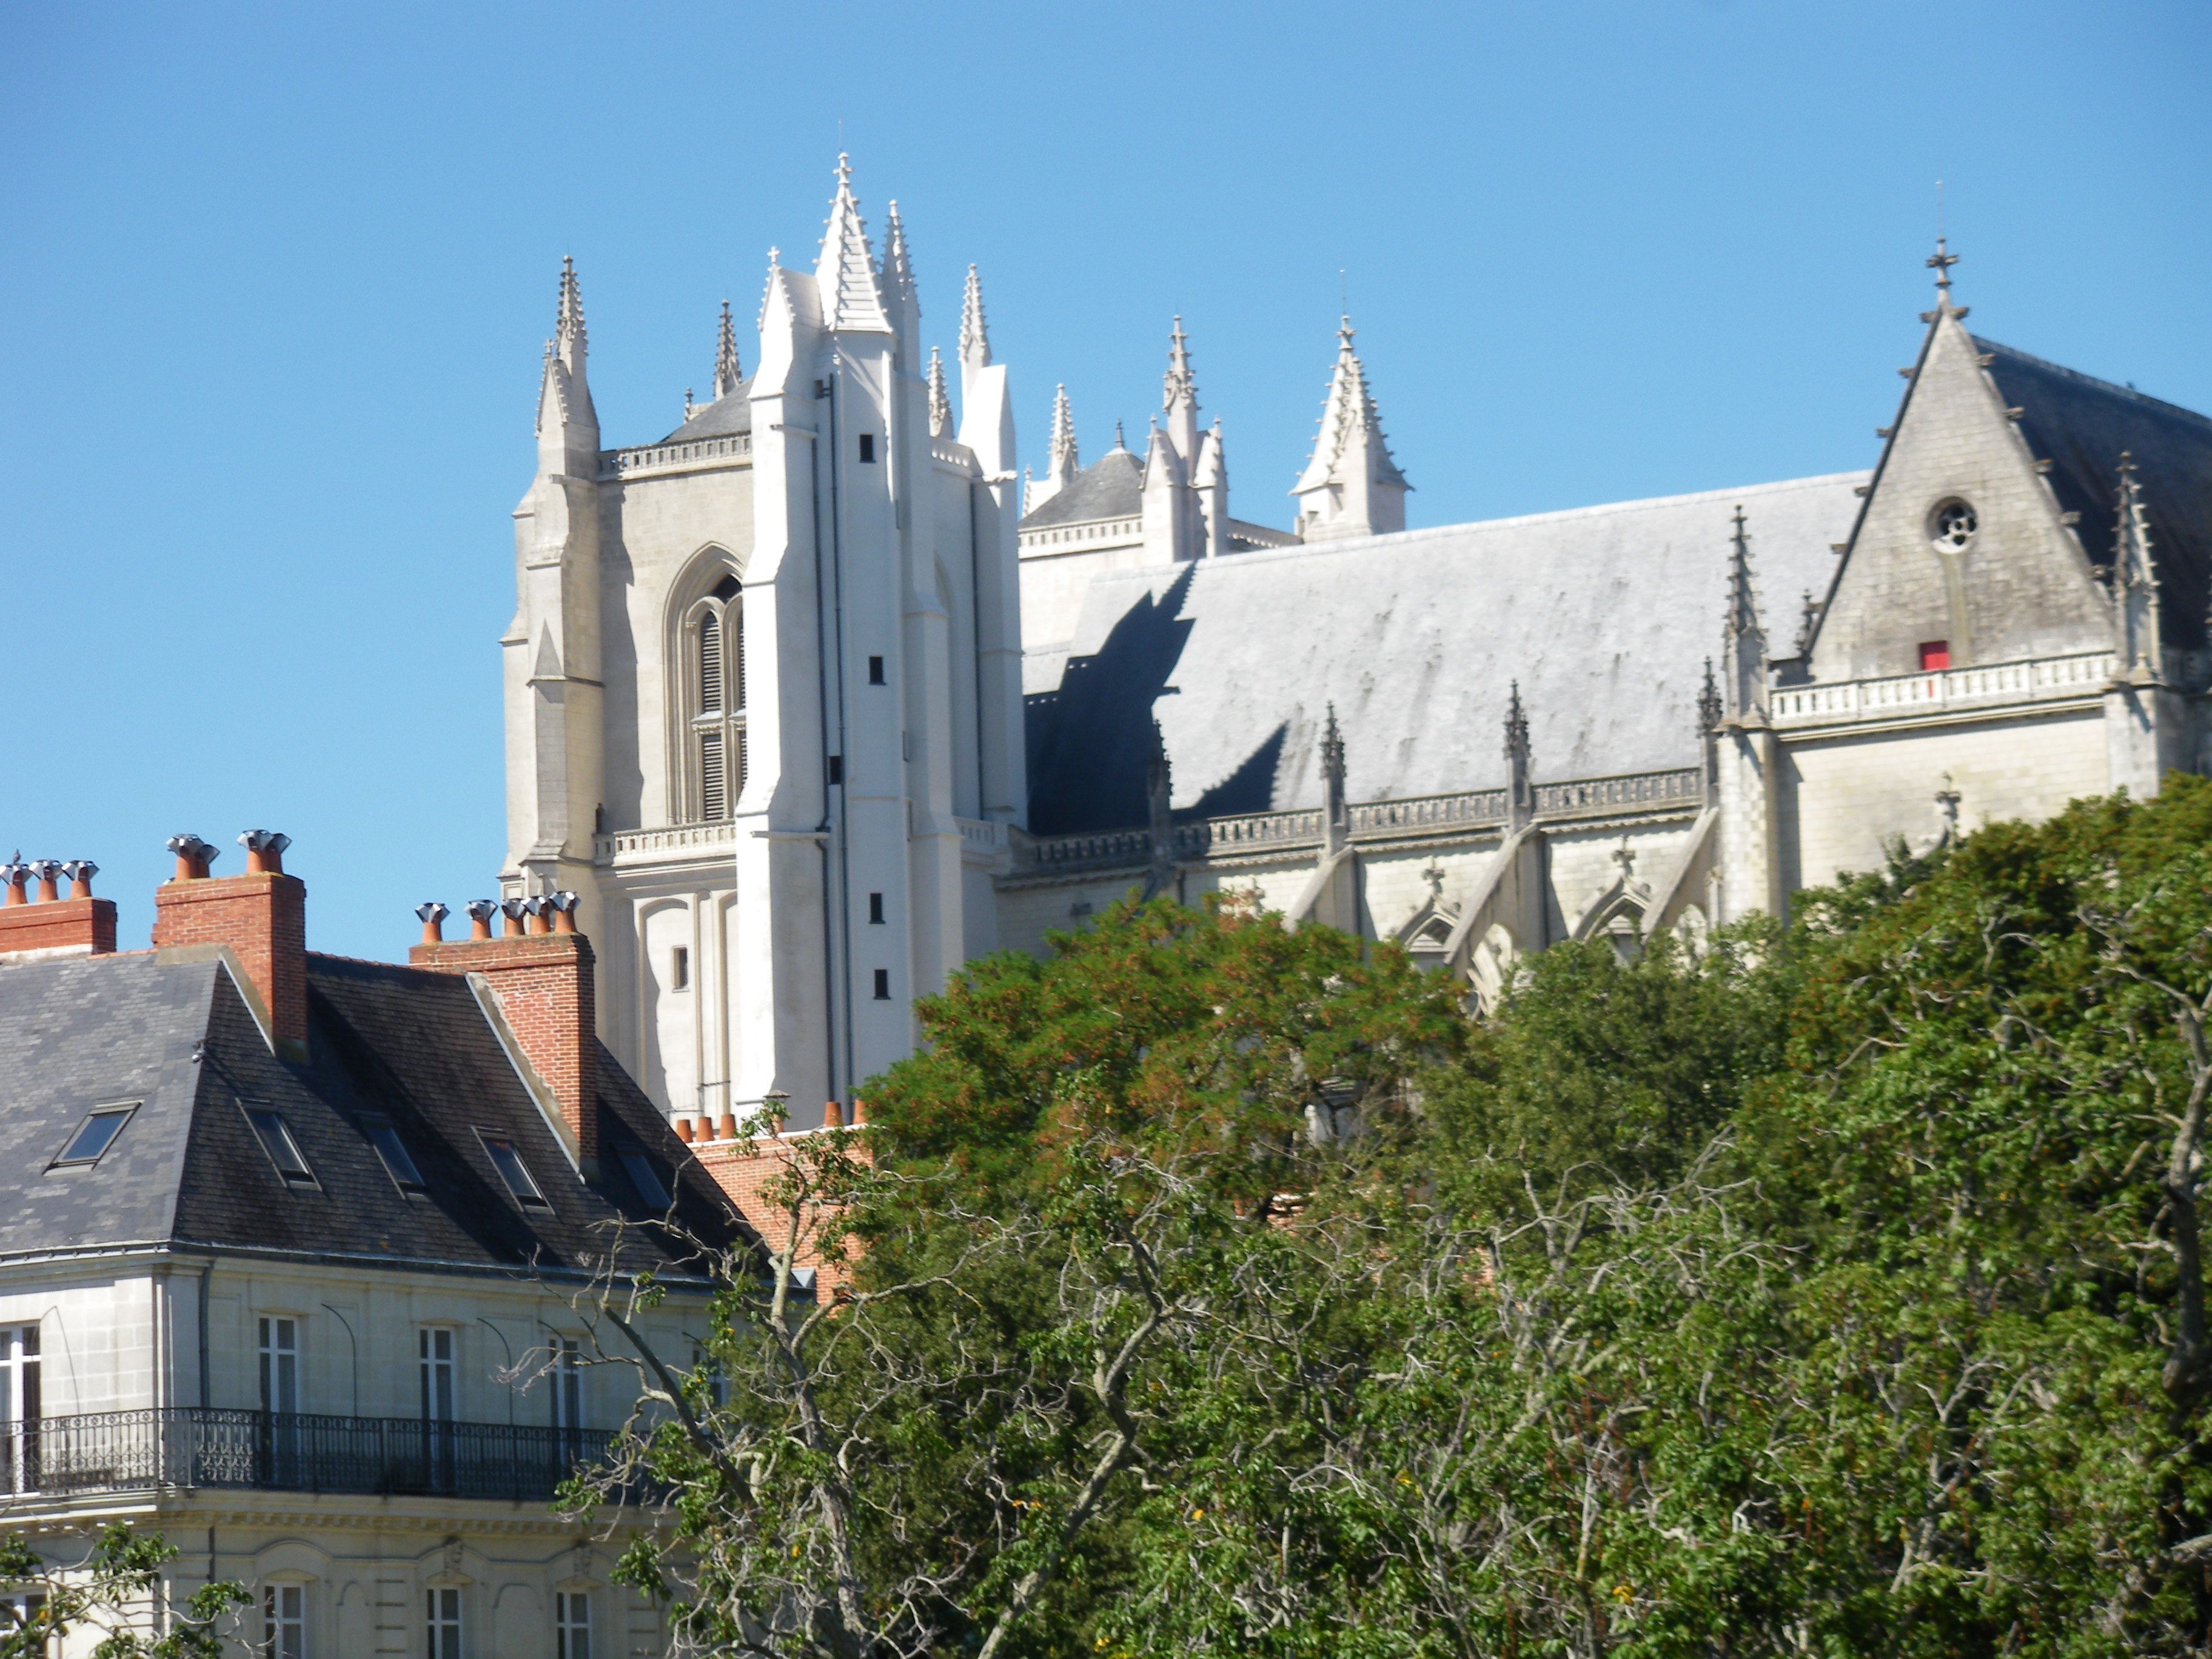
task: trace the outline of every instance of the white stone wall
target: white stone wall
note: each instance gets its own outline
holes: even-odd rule
[[[1886,729],[1786,742],[1790,781],[1784,824],[1785,845],[1794,848],[1794,866],[1787,873],[1792,888],[1831,883],[1838,872],[1880,869],[1887,838],[1902,833],[1917,848],[1931,842],[1942,823],[1935,797],[1947,775],[1960,797],[1958,824],[1963,831],[2002,818],[2041,820],[2058,813],[2073,799],[2106,793],[2109,785],[2102,710],[2092,709],[1903,730]]]

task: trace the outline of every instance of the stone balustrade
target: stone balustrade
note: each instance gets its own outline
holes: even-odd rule
[[[726,821],[621,831],[593,837],[593,863],[601,867],[693,859],[725,851],[734,855],[735,824]]]
[[[697,469],[750,458],[750,434],[740,433],[678,442],[600,452],[599,477],[602,479],[623,479]]]
[[[2116,672],[2116,658],[2112,652],[2099,652],[1777,690],[1770,694],[1770,715],[1777,726],[1869,722],[1989,706],[2076,697],[2098,692]]]

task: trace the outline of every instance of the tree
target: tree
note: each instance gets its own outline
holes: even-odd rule
[[[973,965],[921,1011],[929,1045],[875,1085],[866,1128],[793,1137],[771,1200],[783,1206],[793,1242],[759,1274],[732,1258],[714,1317],[714,1379],[635,1346],[647,1402],[665,1413],[596,1490],[647,1478],[677,1486],[679,1524],[673,1548],[641,1538],[623,1564],[628,1579],[675,1598],[678,1631],[699,1645],[772,1654],[899,1655],[959,1645],[987,1658],[1076,1646],[1143,1545],[1141,1510],[1176,1467],[1183,1406],[1218,1358],[1224,1299],[1279,1251],[1286,1206],[1294,1211],[1355,1117],[1402,1110],[1415,1073],[1455,1054],[1465,1032],[1449,985],[1419,975],[1402,955],[1229,905],[1197,911],[1128,902],[1054,942],[1050,961],[1006,955]],[[799,1294],[797,1257],[866,1245],[851,1290],[833,1304]],[[626,1332],[650,1285],[606,1285],[599,1310]]]
[[[9,1599],[0,1602],[0,1659],[45,1659],[64,1638],[88,1627],[100,1633],[95,1659],[222,1659],[221,1629],[231,1611],[251,1601],[245,1587],[233,1581],[215,1581],[193,1592],[181,1609],[173,1609],[162,1634],[150,1635],[134,1616],[134,1606],[150,1595],[160,1582],[161,1570],[178,1552],[161,1535],[139,1532],[125,1522],[115,1521],[99,1529],[78,1559],[60,1565],[46,1559],[19,1534],[0,1534],[0,1581],[9,1587]]]

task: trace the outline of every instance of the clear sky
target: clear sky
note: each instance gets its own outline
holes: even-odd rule
[[[1157,409],[1170,316],[1184,316],[1207,418],[1221,416],[1238,516],[1280,525],[1321,405],[1342,281],[1418,526],[1868,465],[1918,339],[1942,178],[1961,298],[1978,332],[2202,410],[2212,404],[2212,6],[2173,3],[1780,3],[1182,5],[70,6],[0,0],[0,853],[96,860],[128,945],[144,941],[169,834],[202,833],[241,869],[240,829],[290,832],[317,949],[390,958],[414,937],[413,903],[489,895],[504,846],[497,640],[513,610],[511,511],[531,477],[534,398],[561,256],[578,261],[605,442],[647,442],[678,424],[685,386],[706,392],[719,301],[751,325],[769,246],[811,262],[842,139],[872,227],[897,197],[917,255],[927,338],[951,346],[964,264],[981,266],[996,354],[1011,365],[1025,459],[1040,460],[1054,383],[1067,385],[1087,459]]]

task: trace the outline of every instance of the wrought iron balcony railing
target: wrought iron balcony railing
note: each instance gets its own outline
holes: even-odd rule
[[[117,1411],[0,1424],[0,1499],[202,1487],[246,1488],[313,1493],[433,1496],[475,1499],[546,1502],[575,1468],[603,1460],[613,1437],[608,1431],[550,1427],[258,1412],[222,1408],[175,1407]]]

